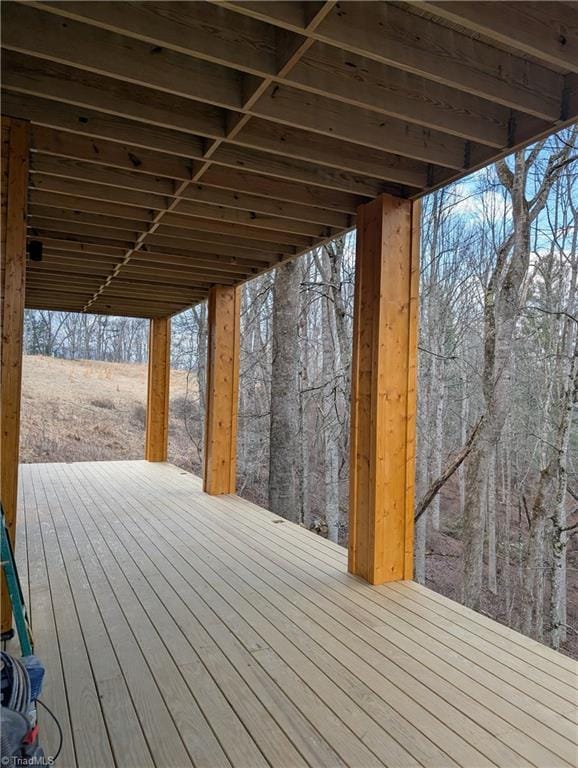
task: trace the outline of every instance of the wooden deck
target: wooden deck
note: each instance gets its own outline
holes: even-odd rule
[[[237,497],[208,497],[201,492],[199,479],[172,466],[137,462],[23,465],[18,546],[21,574],[29,600],[37,651],[47,665],[44,701],[57,713],[66,735],[59,767],[128,768],[349,766],[353,768],[428,766],[481,768],[485,766],[574,766],[576,762],[576,665],[570,660],[409,581],[373,588],[346,573],[346,551]],[[55,748],[55,732],[45,716],[41,722],[47,752]]]

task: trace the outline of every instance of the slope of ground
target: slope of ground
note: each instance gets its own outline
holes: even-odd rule
[[[24,359],[23,376],[21,444],[21,460],[26,463],[41,462],[140,459],[144,456],[144,430],[146,410],[146,365],[60,359],[27,355]],[[182,415],[187,385],[187,374],[182,371],[171,371],[171,409],[174,415],[171,419],[171,459],[192,468],[195,463],[194,449],[188,436]]]

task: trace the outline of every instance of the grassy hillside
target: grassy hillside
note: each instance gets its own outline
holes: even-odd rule
[[[22,409],[21,460],[27,462],[139,459],[143,458],[146,403],[146,365],[66,360],[37,356],[24,357]],[[188,469],[197,469],[199,464],[196,448],[187,431],[183,417],[186,412],[187,374],[182,371],[171,371],[171,407],[170,446],[171,460]]]

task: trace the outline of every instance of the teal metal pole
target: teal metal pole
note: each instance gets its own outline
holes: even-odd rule
[[[5,522],[4,512],[2,507],[1,555],[2,567],[5,576],[21,650],[23,656],[29,656],[33,654],[33,650],[26,620],[26,616],[23,596],[15,565],[14,555]]]

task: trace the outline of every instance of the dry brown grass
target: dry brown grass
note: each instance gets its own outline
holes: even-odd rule
[[[23,370],[21,460],[26,463],[39,462],[139,459],[143,458],[146,408],[146,365],[113,363],[78,360],[74,361],[37,356],[25,356]],[[171,414],[170,445],[171,460],[189,469],[198,467],[198,456],[179,413],[179,405],[185,396],[187,385],[186,372],[172,370],[171,375],[171,399],[177,407],[171,409]]]

